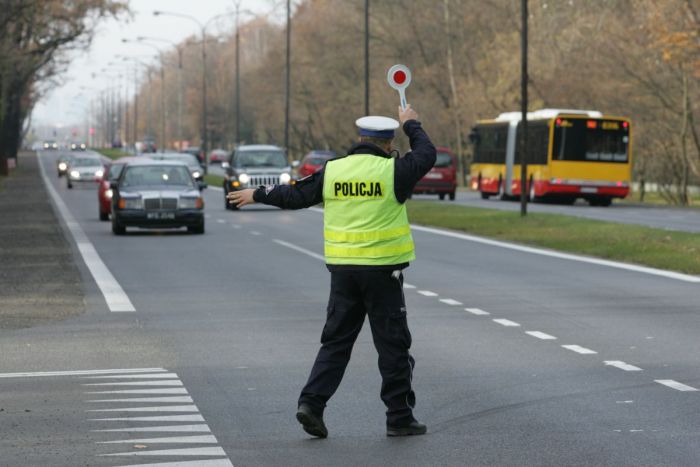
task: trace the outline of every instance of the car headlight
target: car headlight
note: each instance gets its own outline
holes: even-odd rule
[[[192,176],[195,178],[200,178],[201,174],[199,171],[194,171],[193,173],[192,171]]]
[[[71,178],[80,178],[80,172],[76,170],[72,170],[70,173]]]
[[[113,190],[111,189],[109,189],[105,191],[105,197],[108,199],[112,199],[113,195]]]
[[[201,197],[180,197],[178,207],[180,209],[201,209],[203,206],[203,201]]]
[[[86,149],[86,145],[85,144],[81,144],[80,147],[82,149]]]
[[[46,143],[42,146],[46,149],[47,149],[49,148],[49,144]]]
[[[119,207],[122,209],[131,209],[138,210],[143,209],[143,202],[142,198],[121,198],[119,201]]]
[[[95,172],[95,176],[98,177],[98,178],[103,176],[104,175],[104,171],[102,170],[98,170]]]
[[[58,169],[62,171],[65,171],[67,168],[67,164],[63,162],[62,162],[58,164]]]
[[[241,174],[238,176],[238,180],[239,180],[241,184],[248,184],[250,181],[250,176],[244,173],[245,174]]]
[[[57,149],[58,147],[57,143],[55,143],[52,145],[54,149]]]
[[[291,180],[291,175],[287,173],[282,173],[279,179],[281,184],[288,184]]]

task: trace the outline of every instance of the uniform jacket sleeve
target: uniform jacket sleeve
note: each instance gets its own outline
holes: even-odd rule
[[[404,122],[403,129],[405,133],[409,138],[411,150],[402,158],[395,159],[395,186],[394,190],[398,201],[403,204],[412,192],[415,185],[433,166],[436,160],[436,150],[430,139],[418,121],[414,120]]]
[[[295,185],[277,185],[270,187],[260,187],[255,191],[254,196],[255,202],[276,206],[283,209],[296,209],[307,208],[322,202],[323,198],[323,178],[324,168],[322,170],[300,180]]]

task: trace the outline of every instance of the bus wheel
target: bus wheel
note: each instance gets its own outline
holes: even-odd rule
[[[480,191],[481,199],[488,200],[491,195],[492,194],[488,193],[482,191],[481,193]]]
[[[439,198],[440,200],[444,200],[445,198],[445,193],[439,193]]]

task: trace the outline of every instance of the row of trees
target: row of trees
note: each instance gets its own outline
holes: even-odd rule
[[[8,175],[8,161],[16,158],[33,105],[41,95],[54,84],[52,80],[66,65],[65,52],[73,48],[85,48],[90,41],[97,21],[107,16],[113,16],[126,10],[125,2],[117,0],[1,0],[0,5],[0,90],[0,175]]]
[[[698,111],[700,66],[700,0],[530,0],[530,96],[532,109],[550,107],[595,109],[633,118],[635,174],[638,181],[658,183],[668,200],[687,205],[688,187],[700,178],[700,128],[695,117]],[[458,150],[468,163],[467,134],[476,120],[519,108],[519,3],[508,0],[383,0],[370,2],[371,113],[394,115],[399,99],[385,83],[386,70],[394,63],[406,63],[414,74],[408,96],[435,142]],[[292,20],[290,152],[296,158],[311,148],[330,148],[341,152],[354,138],[353,120],[363,114],[364,96],[364,1],[304,0],[297,4]],[[241,140],[281,144],[284,140],[285,25],[261,17],[241,25]],[[212,147],[234,145],[235,85],[234,33],[209,45],[207,63],[202,65],[194,37],[180,45],[185,55],[183,86],[186,114],[181,132],[184,139],[197,141],[201,119],[201,66],[207,67],[210,119],[207,126]],[[141,87],[140,106],[165,91],[169,141],[178,133],[175,122],[178,81],[166,78],[165,88],[157,78]],[[174,51],[165,62],[167,76],[176,77],[177,58]],[[155,122],[160,118],[155,104]]]

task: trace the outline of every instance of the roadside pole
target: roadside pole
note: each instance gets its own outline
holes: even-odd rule
[[[521,0],[522,11],[521,52],[521,127],[522,135],[519,146],[521,171],[520,180],[520,185],[521,191],[520,195],[521,207],[521,216],[527,216],[527,211],[528,184],[527,175],[527,156],[526,152],[527,148],[528,124],[527,118],[528,100],[528,90],[527,86],[528,80],[527,48],[528,30],[528,0]]]

